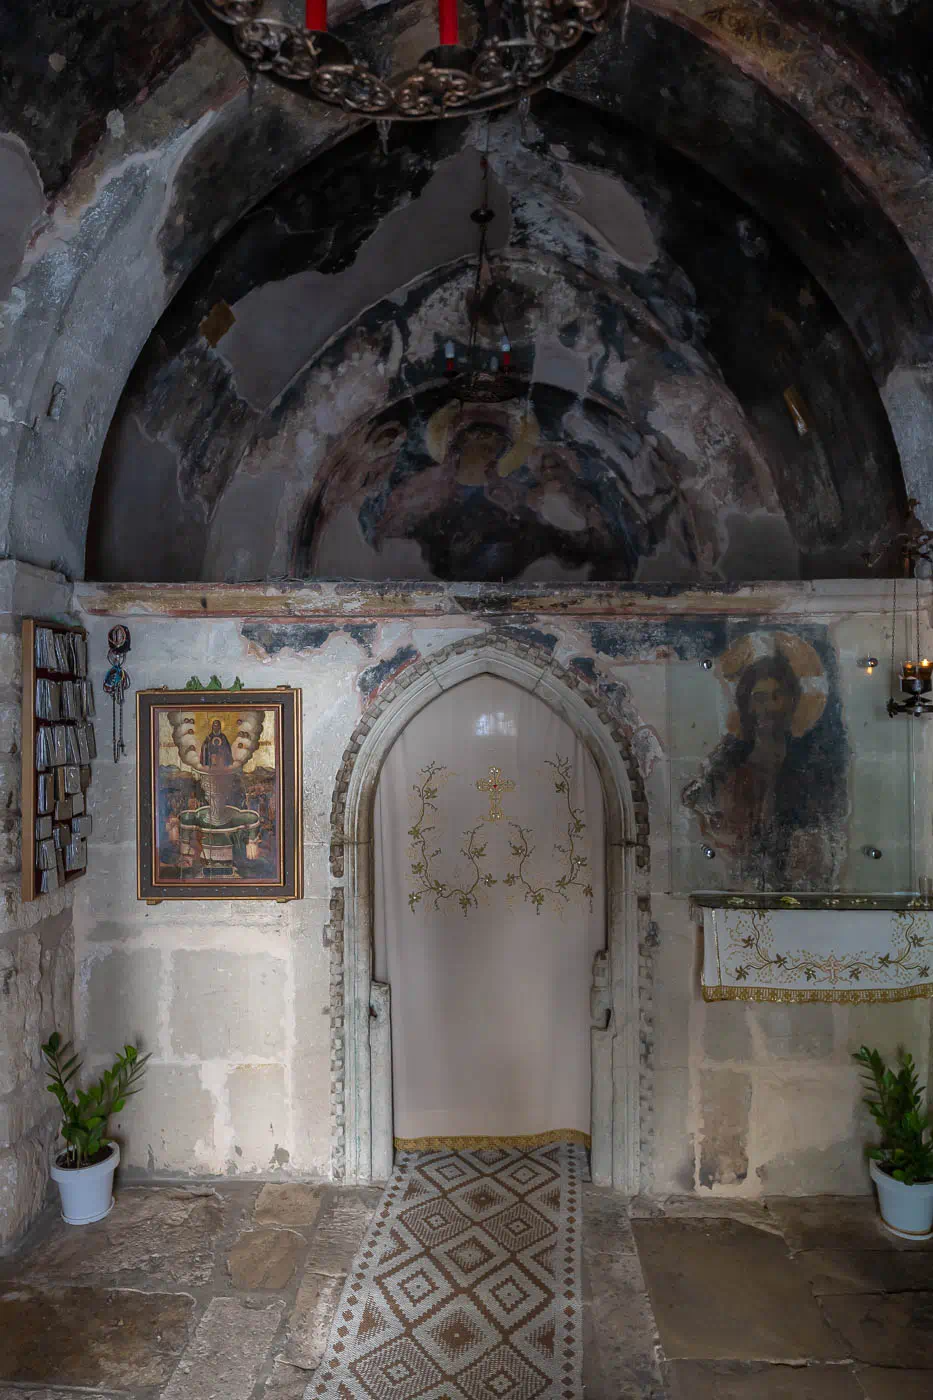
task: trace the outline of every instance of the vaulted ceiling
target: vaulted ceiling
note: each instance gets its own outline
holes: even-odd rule
[[[872,539],[902,516],[909,494],[933,505],[933,295],[933,23],[923,0],[706,4],[688,0],[634,4],[625,44],[616,25],[533,104],[531,117],[394,128],[386,144],[371,127],[260,84],[249,94],[242,71],[176,0],[100,6],[62,1],[0,17],[0,175],[13,195],[0,219],[0,523],[6,552],[107,578],[243,578],[338,573],[375,577],[690,580],[859,574]],[[442,345],[465,346],[480,186],[479,150],[489,143],[496,283],[481,311],[480,332],[492,346],[506,315],[523,393],[509,405],[459,407],[444,384]],[[398,45],[432,22],[433,4],[385,8]]]

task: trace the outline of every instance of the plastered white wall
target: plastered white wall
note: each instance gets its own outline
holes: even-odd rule
[[[115,766],[109,753],[110,702],[99,699],[90,869],[75,898],[77,1028],[95,1063],[127,1040],[138,1040],[153,1056],[146,1086],[116,1124],[130,1172],[328,1177],[331,1169],[329,896],[328,854],[332,790],[345,747],[370,695],[410,659],[490,629],[491,622],[462,616],[317,624],[134,616],[128,665],[134,689],[183,686],[192,674],[263,687],[285,684],[302,688],[305,898],[286,905],[265,901],[167,901],[153,907],[136,900],[134,707],[132,693],[126,715],[127,755]],[[850,1052],[865,1040],[887,1051],[904,1042],[927,1070],[931,1013],[927,1001],[871,1006],[703,1004],[699,990],[700,933],[685,892],[672,893],[672,668],[683,663],[647,632],[636,646],[595,647],[593,628],[584,620],[523,617],[507,624],[544,640],[562,666],[584,663],[629,732],[644,774],[650,805],[652,918],[655,922],[653,1030],[649,1050],[654,1072],[653,1185],[658,1192],[701,1190],[743,1195],[868,1189],[860,1145],[867,1129]],[[867,682],[855,662],[873,638],[876,650],[886,623],[879,612],[838,618],[830,608],[822,619],[837,642],[840,688],[854,754],[867,757],[858,740]],[[914,868],[930,865],[928,782],[919,782],[910,805],[914,829],[888,832],[891,840],[914,842]],[[102,676],[110,618],[87,616],[93,667]],[[912,738],[917,773],[929,769],[929,744],[921,725]]]

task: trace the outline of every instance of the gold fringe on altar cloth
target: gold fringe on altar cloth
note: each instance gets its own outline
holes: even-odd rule
[[[830,1002],[840,1004],[864,1004],[878,1002],[895,1002],[933,996],[933,982],[904,988],[840,990],[814,989],[792,989],[769,987],[723,986],[702,986],[703,1000],[710,1002],[738,1000],[787,1004],[796,1003]]]
[[[394,1146],[397,1151],[436,1151],[445,1150],[456,1151],[497,1147],[506,1148],[531,1149],[559,1142],[580,1144],[589,1149],[591,1145],[591,1136],[578,1130],[562,1130],[558,1129],[538,1134],[510,1136],[490,1136],[484,1135],[410,1138],[394,1137]]]
[[[820,1002],[850,1004],[893,1002],[933,996],[933,930],[930,911],[802,909],[757,910],[704,907],[703,995],[707,1002],[739,1000],[790,1004]]]

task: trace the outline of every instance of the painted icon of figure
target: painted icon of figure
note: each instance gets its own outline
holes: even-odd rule
[[[166,838],[168,843],[173,846],[178,846],[180,838],[179,812],[181,808],[181,798],[173,797],[170,801],[166,821]]]
[[[803,685],[789,659],[779,651],[752,661],[742,672],[735,689],[736,732],[725,736],[710,756],[705,773],[686,786],[682,801],[696,812],[705,840],[732,862],[732,878],[745,887],[766,889],[827,887],[835,866],[834,832],[841,798],[845,807],[845,783],[830,781],[830,771],[844,755],[829,738],[826,724],[800,725]]]
[[[201,745],[200,761],[203,768],[227,768],[232,766],[233,762],[230,744],[223,732],[220,719],[213,719],[210,732]]]

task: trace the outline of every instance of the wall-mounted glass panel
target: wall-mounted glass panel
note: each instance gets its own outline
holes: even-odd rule
[[[669,720],[673,889],[680,894],[699,889],[782,890],[908,891],[915,887],[912,853],[911,725],[919,721],[887,717],[888,667],[880,665],[870,676],[859,662],[881,649],[883,621],[862,616],[833,623],[727,623],[722,649],[706,658],[714,664],[705,670],[701,660],[671,661],[669,669]]]

